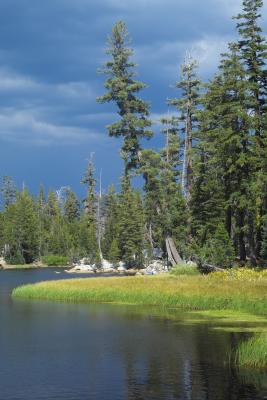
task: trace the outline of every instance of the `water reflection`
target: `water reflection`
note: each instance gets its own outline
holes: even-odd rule
[[[4,275],[0,272],[0,320],[1,324],[0,337],[0,399],[11,400],[55,399],[74,400],[90,399],[111,400],[166,400],[202,400],[206,399],[219,400],[262,400],[266,394],[257,389],[254,381],[247,377],[244,381],[238,372],[230,369],[227,360],[227,353],[239,340],[238,334],[210,330],[207,324],[187,325],[175,322],[168,318],[158,317],[156,310],[145,310],[142,315],[135,307],[119,307],[107,305],[79,305],[44,302],[13,301],[8,295],[9,289],[27,279],[32,281],[55,278],[53,271],[35,271],[26,277],[23,271]]]

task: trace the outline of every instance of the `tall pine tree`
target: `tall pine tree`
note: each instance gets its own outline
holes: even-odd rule
[[[120,21],[114,25],[108,44],[107,54],[111,56],[111,60],[105,63],[105,68],[101,71],[109,76],[105,83],[106,93],[97,99],[101,103],[110,102],[114,102],[117,107],[120,119],[107,127],[110,136],[119,137],[123,137],[123,142],[121,150],[121,156],[124,162],[124,175],[129,185],[130,181],[131,173],[135,173],[139,167],[141,154],[141,139],[153,137],[150,129],[151,123],[148,118],[149,114],[149,105],[139,97],[138,93],[147,86],[143,83],[134,79],[136,74],[134,70],[136,64],[130,60],[133,54],[133,50],[129,46],[130,39],[128,31],[124,22]]]

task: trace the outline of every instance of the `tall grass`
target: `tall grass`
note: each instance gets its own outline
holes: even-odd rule
[[[261,334],[257,334],[248,340],[243,342],[239,345],[236,352],[236,364],[240,367],[251,367],[259,369],[267,367],[267,336],[266,332]]]
[[[179,264],[172,268],[170,272],[172,276],[173,275],[175,276],[186,275],[191,275],[189,276],[196,275],[200,275],[200,271],[198,270],[197,265],[189,265],[182,263],[184,264]]]
[[[177,277],[166,275],[168,276],[153,276],[121,277],[65,280],[44,282],[20,287],[14,290],[13,295],[19,297],[56,300],[76,302],[106,302],[123,303],[143,305],[152,305],[164,307],[178,307],[186,309],[197,309],[201,310],[216,309],[230,309],[262,315],[266,314],[267,306],[267,279],[251,281],[229,280],[216,279],[209,276],[181,276]]]

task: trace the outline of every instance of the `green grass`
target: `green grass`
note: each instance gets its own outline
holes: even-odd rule
[[[201,275],[180,275],[176,276],[170,275],[102,278],[65,280],[44,282],[24,286],[14,289],[12,296],[31,299],[43,299],[70,302],[105,303],[127,304],[147,306],[155,306],[167,310],[179,308],[185,310],[194,310],[192,319],[195,323],[210,319],[219,320],[225,329],[231,321],[241,324],[253,323],[264,330],[266,336],[266,323],[267,297],[267,280],[265,275],[250,275],[245,271],[246,279],[242,279],[242,274],[221,276],[221,274]],[[258,336],[242,343],[236,354],[236,360],[240,366],[262,367],[267,365],[266,355],[267,349],[267,343],[262,336]],[[253,325],[246,327],[253,329]]]
[[[121,303],[167,307],[179,307],[184,309],[201,310],[232,310],[246,312],[257,315],[265,315],[267,308],[267,279],[240,282],[239,280],[227,281],[223,281],[211,278],[208,276],[182,276],[176,277],[168,275],[164,276],[153,276],[121,277],[66,280],[43,282],[32,285],[27,285],[14,290],[13,295],[17,297],[57,300],[76,302],[106,302]]]
[[[172,268],[170,273],[175,276],[186,275],[192,276],[193,275],[200,275],[200,271],[198,270],[197,265],[196,265],[179,264]]]
[[[248,340],[240,344],[236,352],[236,364],[240,367],[250,367],[259,369],[263,369],[267,367],[267,333],[266,332],[259,334],[257,334]]]

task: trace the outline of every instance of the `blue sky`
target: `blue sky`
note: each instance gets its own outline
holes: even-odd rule
[[[80,180],[91,152],[95,152],[95,161],[98,172],[102,167],[104,187],[118,182],[122,167],[118,152],[121,141],[108,137],[105,126],[116,119],[115,108],[111,105],[99,105],[95,99],[104,92],[103,85],[104,78],[96,72],[106,59],[105,50],[106,40],[114,23],[121,18],[125,21],[131,34],[135,51],[134,59],[138,64],[138,78],[149,85],[141,96],[151,103],[151,111],[156,131],[158,118],[166,112],[166,98],[176,95],[171,85],[179,78],[179,68],[188,49],[200,60],[199,75],[204,80],[209,79],[216,70],[220,53],[224,51],[227,43],[235,37],[235,22],[230,19],[239,12],[241,0],[51,0],[0,0],[0,138],[1,144],[0,175],[11,175],[19,187],[23,182],[35,193],[41,182],[48,188],[56,189],[61,186],[70,186],[79,193],[83,192]],[[156,148],[162,144],[157,133],[151,144]],[[262,15],[267,16],[266,3]],[[266,17],[261,24],[266,26]]]

